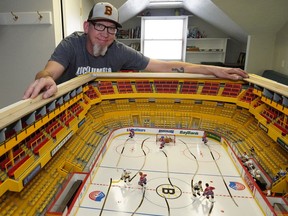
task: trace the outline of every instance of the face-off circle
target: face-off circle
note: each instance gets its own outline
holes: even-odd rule
[[[174,185],[168,184],[162,184],[164,185],[159,185],[156,189],[156,193],[160,196],[167,199],[174,199],[179,198],[182,194],[182,190],[178,187]]]
[[[175,178],[170,178],[172,184],[171,185],[169,181],[168,183],[168,179],[163,177],[159,177],[159,178],[150,179],[147,183],[147,188],[148,190],[146,191],[145,198],[152,203],[160,207],[167,208],[167,205],[164,199],[167,199],[169,203],[169,207],[172,209],[180,208],[184,208],[192,204],[191,193],[191,186],[189,180],[187,182],[181,179]]]

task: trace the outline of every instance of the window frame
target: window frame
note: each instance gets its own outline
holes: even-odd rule
[[[160,58],[156,57],[157,59],[164,60],[169,60],[173,61],[176,60],[181,61],[185,61],[186,57],[187,34],[188,22],[188,16],[148,16],[146,17],[142,17],[141,20],[141,53],[142,53],[147,56],[152,58],[156,58],[148,55],[147,54],[147,48],[145,51],[146,44],[148,44],[144,42],[158,42],[156,41],[163,42],[171,41],[176,42],[181,42],[180,58]],[[173,20],[183,20],[182,34],[181,34],[180,38],[174,39],[173,38],[169,39],[165,38],[161,39],[162,38],[152,39],[154,38],[150,39],[145,38],[146,33],[145,35],[146,22],[147,20],[151,21],[152,20],[159,21],[159,20],[164,22],[168,20],[170,21]],[[171,27],[171,32],[174,31],[173,27],[172,29]],[[167,52],[165,52],[166,56]]]

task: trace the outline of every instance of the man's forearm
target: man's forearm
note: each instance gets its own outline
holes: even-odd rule
[[[53,78],[52,74],[50,73],[48,72],[50,71],[45,70],[41,70],[43,71],[38,72],[35,77],[35,80],[46,77],[50,76],[49,77]]]

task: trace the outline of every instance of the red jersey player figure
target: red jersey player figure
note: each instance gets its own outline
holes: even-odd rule
[[[203,193],[203,196],[206,196],[207,200],[208,199],[211,197],[210,201],[213,202],[214,202],[214,191],[213,191],[215,188],[211,186],[210,187],[208,183],[205,184],[206,187]]]
[[[203,143],[206,144],[208,141],[207,135],[205,131],[204,132],[202,138]]]
[[[146,179],[147,174],[142,173],[144,172],[139,172],[140,178],[138,182],[138,186],[139,185],[143,187],[146,187],[147,181],[147,177]]]
[[[135,134],[135,133],[134,129],[130,129],[129,132],[130,130],[129,137],[132,138],[133,138]]]
[[[165,145],[166,141],[165,143],[165,139],[164,136],[160,136],[162,137],[158,140],[161,142],[160,145],[160,149],[162,149]]]
[[[199,181],[193,185],[193,196],[195,197],[200,196],[200,191],[203,192],[202,181]],[[197,192],[197,196],[196,193],[196,191]]]

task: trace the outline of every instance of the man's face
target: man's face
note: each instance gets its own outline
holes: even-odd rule
[[[95,56],[105,55],[106,52],[108,48],[113,42],[115,40],[115,36],[117,31],[117,29],[114,23],[107,21],[94,21],[92,22],[85,22],[84,25],[84,29],[86,34],[87,32],[88,39],[87,44],[87,48],[89,53]]]

